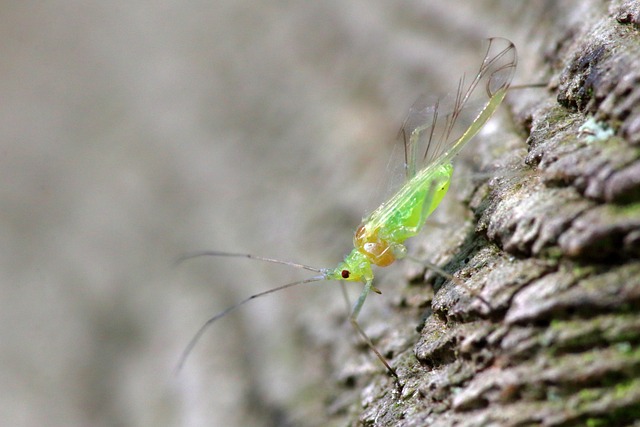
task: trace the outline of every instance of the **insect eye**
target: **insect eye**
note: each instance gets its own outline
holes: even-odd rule
[[[342,278],[346,279],[349,278],[350,274],[351,273],[347,270],[342,270],[341,274]]]

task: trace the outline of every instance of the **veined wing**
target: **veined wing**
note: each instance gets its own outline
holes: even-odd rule
[[[425,97],[420,97],[411,108],[399,132],[403,139],[405,152],[405,172],[407,180],[413,178],[418,171],[432,164],[450,161],[468,141],[472,139],[490,118],[503,100],[510,85],[517,65],[516,47],[509,40],[501,38],[491,38],[480,66],[469,83],[464,75],[460,78],[454,99],[428,103]]]

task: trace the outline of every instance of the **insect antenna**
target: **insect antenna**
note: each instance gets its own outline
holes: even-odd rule
[[[213,256],[243,258],[253,259],[266,262],[285,265],[316,272],[322,274],[309,278],[293,282],[252,295],[222,311],[205,321],[184,349],[174,370],[174,374],[178,374],[181,370],[191,352],[207,329],[215,322],[252,300],[276,292],[299,285],[315,282],[327,280],[326,274],[328,270],[313,267],[298,263],[268,258],[249,254],[212,251],[199,251],[186,254],[176,260],[176,264],[195,258],[205,256]]]
[[[253,259],[256,260],[290,266],[324,274],[327,270],[298,263],[264,257],[254,255],[245,253],[235,253],[205,250],[207,251],[197,251],[188,253],[178,258],[175,262],[176,266],[188,260],[195,258],[207,256],[220,257],[229,257]]]

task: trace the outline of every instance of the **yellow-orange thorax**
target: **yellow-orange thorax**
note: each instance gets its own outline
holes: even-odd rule
[[[393,263],[396,259],[391,245],[386,241],[381,238],[378,234],[379,229],[368,230],[365,224],[362,224],[357,230],[354,237],[354,246],[373,264],[381,267],[385,267]]]

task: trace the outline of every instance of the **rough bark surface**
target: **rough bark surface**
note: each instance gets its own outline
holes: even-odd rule
[[[637,0],[467,0],[179,1],[26,1],[1,2],[0,11],[0,392],[0,426],[230,426],[621,425],[638,424],[640,318],[640,6]],[[457,156],[451,190],[432,218],[440,223],[408,242],[410,254],[445,268],[490,302],[489,307],[465,290],[406,260],[376,271],[376,285],[384,295],[370,295],[361,313],[360,323],[401,375],[396,385],[349,327],[337,282],[292,289],[248,303],[206,331],[179,375],[172,374],[182,350],[204,320],[252,294],[308,277],[304,271],[240,259],[202,259],[171,268],[178,255],[202,249],[249,253],[322,267],[333,267],[348,249],[361,216],[383,199],[388,159],[402,115],[419,95],[446,95],[454,90],[463,70],[477,69],[482,39],[495,36],[512,39],[520,55],[514,84],[546,82],[547,87],[512,91],[495,119]]]
[[[512,16],[513,21],[547,29],[545,35],[530,42],[542,47],[537,69],[521,70],[518,75],[550,81],[546,89],[514,91],[508,99],[513,131],[526,141],[527,152],[519,157],[512,152],[502,153],[502,164],[511,165],[518,173],[503,174],[473,187],[466,202],[473,218],[448,237],[425,237],[425,255],[457,276],[489,303],[490,307],[452,283],[415,267],[408,267],[407,279],[388,303],[385,316],[367,319],[369,332],[400,375],[399,384],[389,377],[363,347],[352,348],[353,340],[315,341],[327,352],[327,375],[333,384],[326,397],[329,425],[407,426],[544,425],[638,425],[640,417],[640,131],[640,7],[636,1],[539,2],[517,12],[538,17]],[[314,418],[308,424],[326,423]]]

